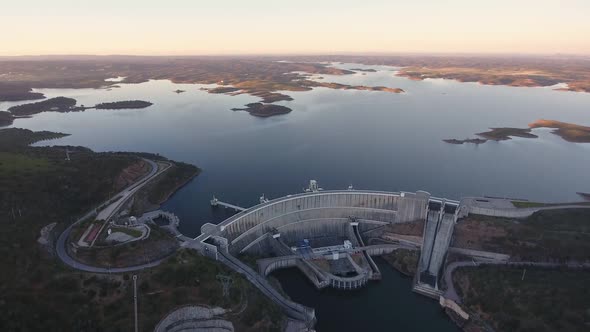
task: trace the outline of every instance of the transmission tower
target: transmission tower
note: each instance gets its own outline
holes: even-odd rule
[[[217,274],[217,280],[221,282],[223,291],[223,295],[225,298],[229,298],[229,293],[230,287],[233,281],[231,277],[219,274],[218,276]]]

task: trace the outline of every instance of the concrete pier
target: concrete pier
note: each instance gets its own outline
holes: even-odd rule
[[[210,203],[212,207],[221,206],[232,209],[238,211],[244,211],[248,209],[239,206],[224,202],[219,200],[214,196],[210,202]]]

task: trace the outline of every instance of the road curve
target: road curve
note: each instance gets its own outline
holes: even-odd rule
[[[156,266],[160,264],[165,258],[154,260],[144,264],[134,266],[118,268],[107,268],[88,265],[77,261],[68,254],[66,246],[67,239],[73,227],[90,217],[98,215],[96,209],[90,211],[66,228],[59,236],[56,243],[56,253],[59,259],[65,264],[75,269],[87,272],[98,273],[122,273],[135,271]],[[143,158],[143,160],[149,163],[152,167],[149,173],[138,181],[124,189],[115,196],[116,200],[112,199],[105,202],[99,206],[109,205],[101,211],[108,210],[107,214],[109,218],[118,210],[127,199],[156,177],[172,167],[170,163],[164,168],[159,171],[157,163],[151,160]]]

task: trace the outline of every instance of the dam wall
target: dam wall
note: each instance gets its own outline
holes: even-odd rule
[[[337,241],[339,237],[345,237],[348,233],[346,228],[350,217],[379,224],[408,222],[424,219],[426,215],[429,194],[424,192],[410,193],[348,190],[346,191],[320,191],[288,196],[263,203],[231,217],[217,226],[221,236],[227,238],[232,252],[240,252],[251,243],[257,241],[267,233],[280,232],[286,242],[292,244],[296,239],[307,238],[322,240],[317,236],[329,234],[333,241]]]

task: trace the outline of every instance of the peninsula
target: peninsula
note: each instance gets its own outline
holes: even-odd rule
[[[76,100],[72,98],[62,97],[55,97],[43,101],[13,106],[7,110],[16,116],[28,116],[39,113],[44,112],[67,112],[75,110]]]
[[[13,82],[0,82],[0,101],[18,101],[29,100],[44,99],[45,97],[42,93],[32,92],[32,89],[27,85],[17,83]]]
[[[81,217],[80,227],[73,226],[66,247],[75,260],[72,268],[58,258],[60,234],[81,216],[104,207],[100,202],[117,201],[125,193],[140,185],[128,212],[142,213],[142,206],[151,208],[168,197],[181,186],[200,173],[196,166],[173,161],[154,154],[126,152],[98,153],[82,147],[30,146],[33,142],[62,137],[66,134],[11,128],[0,130],[0,210],[5,218],[0,243],[10,254],[0,255],[0,267],[11,272],[0,275],[0,281],[5,288],[1,297],[11,309],[0,312],[0,321],[7,330],[75,330],[86,327],[105,331],[114,326],[124,330],[134,330],[133,308],[129,301],[132,297],[134,282],[131,275],[137,275],[137,292],[143,295],[138,323],[144,330],[154,330],[159,320],[181,303],[201,303],[208,306],[224,306],[233,312],[227,319],[240,331],[277,330],[282,325],[283,315],[276,306],[242,276],[232,274],[231,298],[224,298],[217,276],[231,273],[227,268],[190,250],[179,248],[178,239],[164,226],[153,223],[133,227],[117,222],[108,226],[115,236],[107,237],[107,226],[100,232],[93,227],[97,245],[91,248],[76,247],[84,227],[95,222],[94,218]],[[111,245],[109,241],[119,241],[130,238],[129,243]],[[64,149],[73,152],[70,159],[64,159]],[[96,272],[84,270],[89,262]],[[150,228],[149,234],[140,231],[146,227]],[[153,205],[143,206],[144,199]],[[26,319],[32,313],[37,319]]]
[[[502,141],[511,139],[512,137],[531,138],[538,138],[538,136],[532,133],[532,130],[536,128],[550,128],[555,129],[551,132],[569,142],[578,143],[590,143],[590,127],[569,123],[562,122],[554,120],[549,120],[541,119],[529,124],[529,128],[512,128],[508,127],[500,128],[493,128],[489,131],[475,134],[483,138],[453,139],[443,139],[444,142],[452,144],[465,144],[463,143],[482,144],[490,140],[497,141]]]
[[[3,126],[7,126],[12,124],[14,119],[14,118],[11,113],[3,111],[0,111],[0,127]]]
[[[554,120],[547,120],[541,119],[529,124],[529,128],[549,128],[556,129],[551,132],[561,137],[565,140],[569,142],[580,143],[590,143],[590,127],[574,124],[562,122]]]

